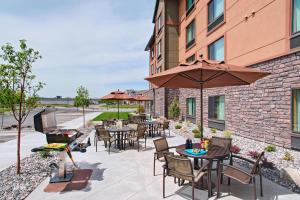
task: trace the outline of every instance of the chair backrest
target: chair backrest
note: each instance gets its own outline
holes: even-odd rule
[[[167,170],[169,175],[172,175],[179,178],[186,179],[190,180],[193,175],[194,177],[192,164],[190,159],[182,157],[177,155],[173,155],[165,154],[166,166]]]
[[[128,127],[134,130],[135,131],[139,130],[138,129],[138,125],[140,125],[135,123],[130,123],[129,122]]]
[[[230,151],[231,144],[232,142],[232,138],[228,138],[220,137],[213,136],[211,140],[210,141],[210,146],[218,146],[224,148],[229,151]]]
[[[99,136],[100,136],[100,129],[105,127],[103,126],[105,125],[95,125],[96,135]]]
[[[111,137],[111,136],[108,131],[103,127],[105,126],[97,128],[98,130],[100,139],[105,138],[106,138],[106,139]]]
[[[163,153],[161,152],[169,152],[169,146],[167,141],[165,137],[164,137],[157,139],[153,140],[154,145],[157,153],[158,153],[157,156],[159,158],[164,157]]]
[[[140,138],[144,138],[145,137],[146,127],[145,125],[139,124],[138,123],[137,132],[137,137]]]
[[[165,129],[169,129],[169,123],[171,122],[167,121],[164,121],[163,124],[163,128]]]
[[[260,162],[262,159],[264,155],[264,151],[262,152],[261,152],[259,156],[255,162],[252,168],[251,173],[252,174],[258,174],[259,170],[259,166]]]

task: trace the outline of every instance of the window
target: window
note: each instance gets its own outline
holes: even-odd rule
[[[191,117],[195,118],[196,114],[196,99],[194,98],[187,98],[187,117]]]
[[[293,4],[292,2],[292,33],[295,33],[300,31],[300,0],[292,0]]]
[[[224,0],[211,0],[208,5],[208,31],[210,31],[222,22],[224,21]]]
[[[186,48],[190,48],[195,42],[195,20],[194,20],[187,26],[186,31]]]
[[[209,60],[213,60],[224,61],[224,37],[221,38],[209,45],[208,50],[208,54],[209,54],[208,56]]]
[[[162,70],[161,66],[156,68],[156,73],[160,73]]]
[[[293,90],[292,91],[292,128],[293,132],[295,132],[300,133],[300,89],[295,89]]]
[[[151,67],[150,72],[152,76],[154,73],[154,65],[151,65]]]
[[[194,0],[186,0],[186,15],[189,15],[193,9],[194,7]]]
[[[189,57],[186,59],[186,63],[190,63],[194,61],[195,61],[195,54],[193,54],[193,55]]]
[[[222,121],[224,121],[225,115],[225,96],[223,95],[221,96],[213,96],[209,97],[209,107],[208,109],[209,119],[217,120]]]
[[[161,40],[160,40],[157,45],[157,58],[159,59],[161,56],[161,49],[162,47]]]
[[[154,48],[152,48],[151,51],[151,59],[155,58],[154,57]]]
[[[162,15],[160,14],[157,20],[157,27],[159,33],[162,27]]]

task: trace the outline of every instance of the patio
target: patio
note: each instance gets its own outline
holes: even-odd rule
[[[95,152],[95,148],[92,146],[88,148],[86,153],[73,152],[73,157],[81,169],[93,169],[92,175],[86,188],[76,191],[53,193],[45,193],[44,189],[48,184],[48,178],[44,181],[29,195],[27,199],[78,199],[129,199],[133,200],[150,199],[162,199],[162,168],[157,165],[157,175],[153,177],[153,158],[154,146],[151,138],[147,139],[147,149],[137,152],[136,148],[132,149],[129,148],[125,151],[119,152],[113,148],[110,156],[104,147],[103,142],[99,142],[98,148],[98,152]],[[300,196],[268,180],[263,179],[264,191],[264,197],[257,196],[260,199],[276,199],[283,200],[287,199],[292,200],[300,199]],[[222,194],[222,199],[226,200],[241,199],[253,199],[252,194],[252,188],[247,185],[242,185],[232,180],[232,185],[229,187],[224,183],[221,188]],[[191,195],[191,187],[187,186],[178,187],[173,181],[172,177],[166,179],[166,191],[167,199],[190,199]],[[171,136],[167,138],[170,146],[173,146],[185,143],[185,139],[171,132]],[[207,191],[195,190],[196,199],[207,199]],[[94,131],[90,133],[90,138],[93,139]],[[213,180],[215,180],[215,174],[213,171]],[[210,199],[216,199],[215,195]]]

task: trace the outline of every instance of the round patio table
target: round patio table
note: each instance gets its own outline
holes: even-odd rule
[[[219,146],[211,146],[208,150],[206,154],[200,155],[195,155],[185,152],[185,144],[176,147],[176,152],[180,155],[187,157],[193,158],[194,160],[194,166],[195,170],[200,169],[198,161],[200,159],[205,159],[209,161],[207,172],[207,181],[208,185],[203,179],[200,179],[198,183],[196,183],[197,188],[208,190],[208,196],[211,197],[212,195],[212,188],[215,184],[211,181],[211,172],[213,160],[216,159],[217,161],[217,172],[220,165],[220,161],[228,156],[231,153],[227,150]],[[193,143],[193,148],[200,148],[200,144],[198,143]]]
[[[117,146],[119,150],[124,150],[123,139],[124,141],[124,135],[128,134],[130,132],[134,131],[134,129],[126,126],[120,128],[118,127],[110,127],[106,129],[109,132],[117,135]]]

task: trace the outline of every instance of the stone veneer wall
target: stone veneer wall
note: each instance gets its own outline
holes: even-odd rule
[[[231,131],[237,135],[286,147],[290,147],[291,143],[291,88],[300,88],[300,52],[297,52],[257,64],[251,67],[260,69],[264,71],[271,72],[272,74],[248,86],[243,86],[222,88],[208,89],[204,91],[204,125],[208,127],[208,97],[216,95],[225,95],[225,129]],[[198,124],[200,120],[200,90],[190,89],[180,89],[180,94],[179,98],[182,118],[185,118],[186,110],[186,98],[191,97],[196,97],[196,120]]]

